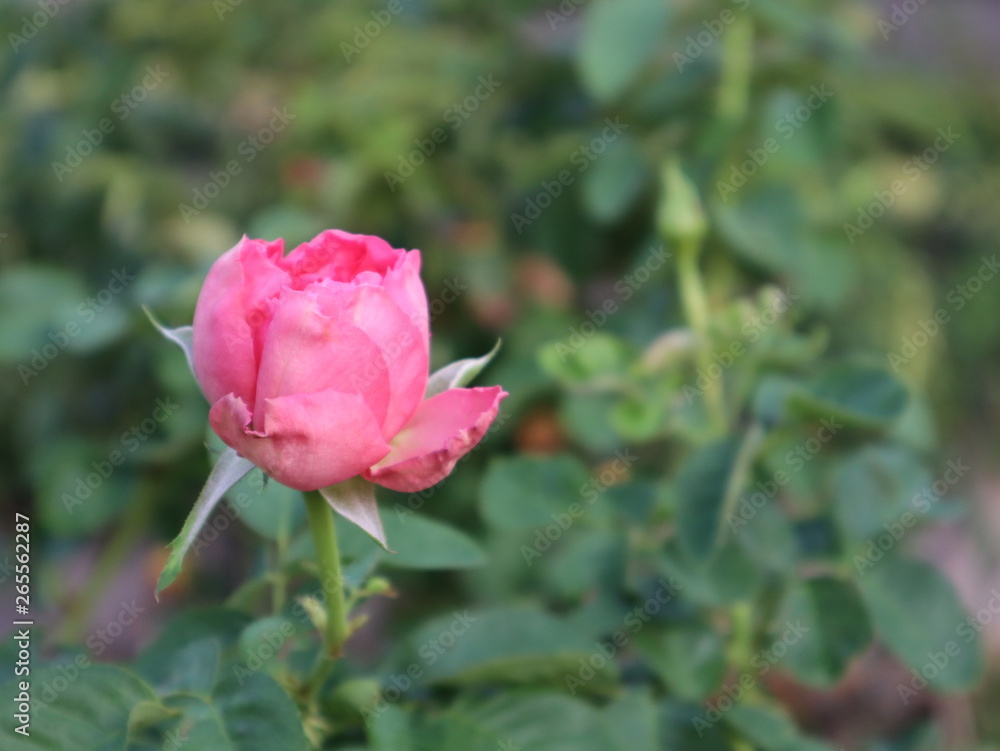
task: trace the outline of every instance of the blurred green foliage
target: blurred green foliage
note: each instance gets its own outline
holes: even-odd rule
[[[979,474],[995,449],[1000,304],[996,275],[998,159],[996,13],[983,5],[759,0],[573,0],[495,4],[409,0],[350,4],[224,0],[5,2],[0,131],[0,408],[0,500],[32,518],[32,567],[36,699],[49,684],[58,699],[36,715],[38,734],[9,748],[307,748],[307,740],[340,749],[821,749],[838,743],[866,749],[941,749],[947,742],[922,687],[965,692],[982,679],[984,650],[947,578],[910,554],[910,527],[963,513],[952,463],[965,458]],[[145,304],[170,325],[188,324],[206,268],[244,233],[298,244],[328,226],[381,235],[399,247],[422,248],[432,315],[434,366],[486,352],[501,335],[505,348],[482,378],[511,392],[493,432],[439,488],[410,496],[379,491],[393,558],[341,522],[348,583],[370,620],[314,702],[302,686],[317,647],[308,616],[316,584],[299,495],[250,475],[226,517],[161,605],[150,600],[157,572],[208,471],[206,406],[181,354],[161,339],[139,308]],[[849,687],[875,638],[906,667],[874,688],[891,707],[871,721],[808,722],[797,693]],[[148,610],[126,641],[143,653],[128,668],[74,664],[99,661],[96,607],[134,569]]]

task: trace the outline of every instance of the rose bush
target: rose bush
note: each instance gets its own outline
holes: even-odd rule
[[[382,486],[405,492],[419,491],[441,481],[483,436],[507,393],[500,387],[452,388],[425,399],[429,358],[429,322],[427,298],[420,276],[420,252],[395,249],[379,238],[329,230],[284,255],[284,242],[243,239],[213,264],[197,301],[193,329],[193,366],[202,391],[211,404],[210,421],[215,432],[229,446],[283,484],[302,491],[321,489],[359,475]]]

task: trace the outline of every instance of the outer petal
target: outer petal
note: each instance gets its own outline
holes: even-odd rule
[[[389,440],[396,435],[410,419],[423,398],[428,378],[429,358],[429,341],[419,326],[414,323],[383,288],[369,285],[352,286],[338,285],[323,287],[318,285],[310,289],[315,290],[322,313],[362,330],[380,349],[388,382],[389,398],[382,434]],[[371,376],[379,364],[376,360],[369,369]]]
[[[268,296],[277,293],[287,276],[272,262],[281,256],[282,244],[251,240],[245,237],[233,248],[224,254],[213,264],[202,287],[195,310],[193,329],[193,352],[194,368],[200,385],[209,403],[214,403],[227,393],[234,393],[251,405],[255,396],[259,351],[255,347],[255,332],[269,321],[270,310],[266,302]]]
[[[508,395],[500,386],[482,388],[450,389],[421,403],[411,420],[392,442],[392,450],[385,458],[365,472],[363,476],[376,483],[397,491],[414,492],[427,488],[443,479],[452,471],[458,460],[479,442],[498,412],[500,401]]]
[[[267,431],[260,432],[250,429],[251,414],[242,400],[232,394],[225,396],[212,406],[209,416],[212,427],[224,442],[282,484],[300,490],[316,490],[354,477],[387,454],[390,448],[382,437],[378,422],[360,396],[328,390],[316,393],[267,399],[264,408]]]
[[[380,426],[384,423],[390,397],[388,372],[380,349],[362,330],[346,321],[323,315],[315,292],[287,290],[278,302],[269,330],[261,360],[254,411],[254,424],[256,429],[270,432],[265,400],[329,390],[359,394],[365,401]]]
[[[395,266],[386,273],[383,286],[401,308],[429,341],[429,327],[430,321],[426,291],[420,276],[422,258],[419,250],[411,250]]]

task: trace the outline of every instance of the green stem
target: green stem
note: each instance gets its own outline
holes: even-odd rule
[[[716,94],[714,119],[698,142],[698,155],[714,160],[725,154],[747,113],[751,90],[751,76],[753,71],[754,31],[753,22],[744,11],[727,30],[724,37],[719,84]],[[719,179],[724,180],[729,176],[720,173]],[[724,169],[728,169],[728,161],[723,161]]]
[[[752,22],[746,13],[743,13],[727,32],[723,50],[721,79],[716,102],[717,114],[720,119],[729,123],[739,123],[746,113],[749,100],[751,75],[753,68],[753,49],[754,31]]]
[[[308,519],[315,545],[320,573],[320,581],[326,594],[327,612],[326,627],[324,635],[324,654],[327,658],[335,659],[341,655],[343,645],[348,636],[347,613],[345,602],[340,557],[337,541],[334,517],[334,512],[319,491],[304,492]]]
[[[710,325],[710,311],[707,297],[698,264],[700,252],[700,240],[686,239],[680,243],[678,257],[678,269],[681,299],[687,321],[699,339],[698,354],[699,367],[707,376],[712,364]],[[706,407],[714,429],[719,435],[727,432],[727,420],[722,380],[709,378],[705,393]]]
[[[730,618],[731,632],[727,652],[727,661],[739,671],[740,676],[753,670],[752,662],[754,655],[753,609],[749,603],[741,603],[732,607],[730,611]],[[752,701],[759,699],[760,693],[755,681],[746,691],[746,697]]]
[[[285,557],[289,543],[289,514],[282,514],[279,519],[277,533],[274,548],[275,565],[272,575],[272,605],[273,613],[277,615],[284,609],[287,597],[287,578],[284,565]]]

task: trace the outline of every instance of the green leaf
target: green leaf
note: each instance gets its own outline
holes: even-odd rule
[[[758,188],[740,195],[740,201],[716,202],[715,227],[736,254],[788,281],[791,292],[802,298],[794,305],[829,310],[841,306],[853,289],[856,276],[855,262],[837,244],[817,235],[809,219],[803,199],[792,184],[766,183]]]
[[[799,732],[792,720],[776,711],[756,706],[735,706],[724,715],[725,722],[743,737],[751,742],[754,748],[758,748],[764,751],[789,751],[799,739]]]
[[[606,529],[581,529],[576,531],[555,550],[550,554],[546,565],[542,569],[542,576],[548,588],[561,598],[583,598],[587,593],[606,588],[610,591],[619,585],[625,568],[626,544],[621,535]]]
[[[613,335],[598,331],[585,338],[582,333],[573,332],[567,339],[549,343],[540,349],[538,357],[539,364],[545,372],[567,385],[590,385],[596,387],[606,384],[613,385],[619,383],[624,378],[632,353],[625,343]]]
[[[788,404],[802,413],[817,418],[843,422],[853,426],[872,429],[888,428],[904,412],[908,399],[906,388],[901,382],[882,370],[846,364],[841,364],[826,370],[804,390],[791,396]]]
[[[268,539],[276,539],[282,534],[288,535],[301,524],[305,515],[305,506],[301,492],[288,487],[268,477],[258,468],[254,468],[249,474],[233,486],[227,493],[228,500],[238,511],[240,519],[256,533]]]
[[[600,721],[609,740],[607,751],[659,751],[662,747],[659,741],[659,724],[656,706],[648,689],[627,689],[614,701],[600,712]]]
[[[451,363],[435,372],[429,377],[424,399],[428,399],[449,389],[463,387],[472,382],[499,352],[502,343],[499,339],[493,349],[483,357],[462,359]]]
[[[16,706],[14,700],[18,693],[16,680],[5,684],[1,692],[6,710],[0,722],[6,738],[4,751],[117,751],[125,748],[133,711],[143,707],[134,718],[137,723],[150,716],[150,705],[160,705],[153,689],[133,673],[111,665],[95,665],[88,660],[82,668],[76,663],[33,671],[31,677],[31,694],[32,698],[30,736],[26,737],[13,731],[17,724],[10,708]]]
[[[705,560],[714,549],[720,526],[726,492],[740,445],[736,438],[728,438],[708,445],[694,453],[683,465],[677,479],[677,523],[680,542],[685,551],[696,560]]]
[[[166,327],[159,322],[150,309],[143,305],[142,308],[150,321],[159,332],[163,336],[177,345],[183,350],[192,374],[196,378],[193,361],[193,326],[184,326],[173,328]]]
[[[903,447],[888,445],[876,445],[865,447],[840,464],[834,479],[834,511],[840,530],[851,543],[863,543],[886,531],[888,527],[900,527],[907,531],[914,526],[921,515],[912,506],[913,499],[933,483],[931,474],[916,455]]]
[[[102,528],[120,517],[124,509],[133,502],[136,494],[135,476],[124,466],[102,479],[99,489],[95,490],[88,485],[97,475],[87,478],[88,470],[94,470],[94,465],[108,460],[107,448],[92,441],[69,435],[50,439],[44,445],[44,449],[32,452],[29,468],[33,479],[38,520],[49,532],[63,536],[94,535]]]
[[[374,484],[358,476],[343,482],[318,490],[335,511],[364,531],[385,550],[392,552],[388,547],[386,536],[377,506]]]
[[[721,722],[714,722],[706,717],[709,711],[701,703],[683,703],[672,700],[668,700],[661,703],[661,748],[682,751],[716,751],[733,748],[727,736],[726,728]]]
[[[371,715],[367,725],[367,732],[370,743],[370,751],[412,751],[413,747],[412,739],[413,731],[407,711],[397,705],[390,704],[387,706],[381,707]]]
[[[577,60],[583,82],[588,91],[597,99],[605,101],[615,98],[631,81],[656,52],[664,38],[665,27],[670,14],[670,6],[660,0],[593,0],[593,4],[586,12]]]
[[[721,685],[726,670],[725,641],[716,629],[700,624],[692,623],[673,627],[661,633],[641,632],[636,645],[660,678],[678,698],[688,701],[702,701]]]
[[[763,576],[757,565],[738,541],[733,541],[716,550],[711,557],[703,561],[691,560],[677,543],[671,543],[666,546],[661,559],[665,571],[676,579],[686,598],[703,605],[717,607],[751,599],[759,590],[763,583]]]
[[[567,688],[570,676],[579,681],[575,689],[596,690],[606,688],[617,672],[615,662],[596,658],[597,668],[582,666],[597,653],[594,643],[564,620],[535,609],[522,607],[474,612],[458,612],[440,617],[420,628],[410,639],[416,664],[423,666],[423,679],[429,682],[456,684],[500,682],[529,684],[547,682]]]
[[[781,511],[775,499],[771,499],[764,505],[755,509],[753,514],[747,521],[736,510],[733,523],[737,536],[751,558],[761,567],[779,575],[792,569],[798,559],[799,553],[794,529],[787,515]]]
[[[164,700],[167,705],[183,712],[174,732],[184,739],[184,746],[194,749],[211,749],[215,751],[309,751],[310,746],[304,733],[301,718],[293,701],[281,686],[269,676],[258,673],[236,677],[228,670],[226,676],[207,697],[188,694],[176,694]]]
[[[387,566],[399,568],[437,570],[473,568],[485,565],[487,558],[482,548],[470,537],[456,528],[437,520],[407,511],[407,516],[387,515],[385,521],[386,534],[393,539],[398,549],[391,555],[383,556],[380,561]],[[379,550],[370,538],[351,527],[342,530],[340,543],[343,554],[353,558],[361,558]]]
[[[242,631],[251,620],[245,613],[223,608],[214,607],[189,611],[171,620],[156,639],[145,649],[135,664],[136,671],[162,692],[185,691],[208,693],[215,684],[222,653],[235,646]]]
[[[563,512],[572,504],[584,502],[583,490],[588,481],[586,470],[577,460],[567,455],[550,457],[537,457],[523,456],[494,458],[487,469],[481,492],[481,506],[483,515],[488,522],[501,529],[519,529],[553,523],[552,514]]]
[[[609,145],[606,151],[586,174],[582,184],[582,197],[587,210],[598,222],[611,223],[621,218],[639,194],[648,176],[647,160],[635,142],[626,134]]]
[[[5,324],[0,331],[0,362],[13,364],[19,361],[39,373],[38,361],[32,366],[32,349],[48,344],[47,334],[51,332],[69,333],[67,326],[71,323],[82,329],[74,309],[77,303],[85,299],[86,290],[75,275],[64,269],[26,265],[8,265],[0,277],[0,318]],[[34,375],[26,374],[26,383],[33,382]],[[45,366],[49,361],[40,357]]]
[[[181,570],[184,556],[208,519],[217,504],[228,490],[255,466],[249,461],[239,456],[235,450],[227,447],[221,454],[185,523],[180,533],[169,545],[170,555],[160,575],[156,589],[156,596],[174,581]]]
[[[559,409],[559,419],[564,426],[567,433],[573,436],[574,440],[589,451],[595,453],[608,453],[622,446],[622,440],[614,422],[614,410],[620,399],[617,395],[609,393],[599,393],[571,390],[563,396]]]
[[[663,432],[667,421],[668,405],[665,400],[657,397],[657,393],[651,389],[645,389],[636,394],[628,396],[617,402],[610,415],[611,421],[615,429],[623,438],[632,443],[648,442]]]
[[[974,686],[981,676],[984,664],[982,644],[978,632],[966,622],[967,616],[952,586],[940,571],[926,562],[894,557],[887,557],[861,572],[860,587],[878,634],[885,644],[917,674],[898,688],[902,699],[906,691],[919,692],[922,678],[933,686],[943,691],[960,691]]]
[[[823,577],[809,580],[795,586],[790,590],[778,619],[779,623],[784,622],[801,623],[808,631],[808,638],[800,639],[789,645],[781,664],[804,682],[822,687],[831,686],[841,679],[852,659],[867,649],[873,638],[872,626],[865,605],[853,583],[829,577]]]
[[[496,751],[524,749],[543,751],[609,751],[609,738],[599,713],[584,702],[567,696],[548,694],[520,694],[504,693],[485,700],[467,699],[460,701],[426,725],[419,737],[418,747],[440,751]]]

